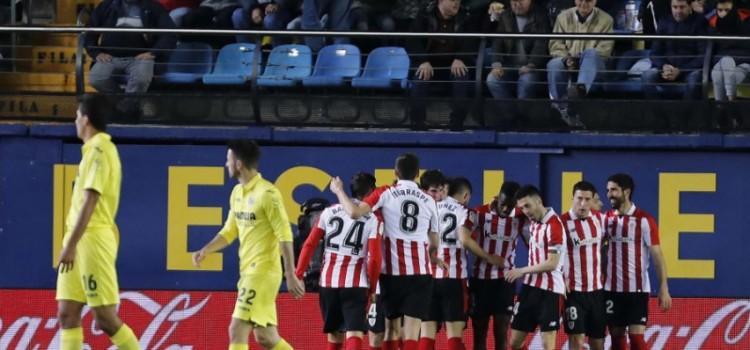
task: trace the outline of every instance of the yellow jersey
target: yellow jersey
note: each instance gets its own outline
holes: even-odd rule
[[[122,173],[119,155],[116,147],[111,141],[111,136],[100,131],[82,145],[82,158],[78,168],[78,173],[76,178],[72,195],[71,204],[66,221],[67,235],[72,231],[80,215],[84,202],[84,194],[86,190],[96,191],[100,196],[85,231],[97,231],[110,230],[116,232],[115,219],[119,204]]]
[[[281,194],[273,184],[265,180],[259,173],[245,185],[239,184],[234,187],[230,199],[230,209],[225,224],[219,234],[231,244],[235,239],[239,238],[240,275],[246,275],[260,273],[276,273],[281,274],[282,270],[280,258],[280,242],[292,242],[292,233],[287,214],[281,198]]]

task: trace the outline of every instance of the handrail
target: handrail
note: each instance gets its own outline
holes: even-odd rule
[[[544,39],[573,40],[577,39],[600,40],[696,40],[715,41],[750,41],[750,37],[740,36],[717,36],[705,35],[697,36],[683,35],[677,36],[630,34],[596,34],[562,33],[535,34],[523,33],[430,33],[408,32],[371,32],[349,31],[310,31],[242,30],[216,29],[172,29],[138,28],[67,27],[43,26],[0,26],[0,32],[51,33],[103,33],[112,32],[129,33],[214,35],[239,35],[274,36],[329,36],[372,37],[414,38],[437,37],[470,38]]]

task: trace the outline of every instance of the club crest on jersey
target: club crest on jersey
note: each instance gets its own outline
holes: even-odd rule
[[[253,206],[255,202],[254,197],[249,197],[247,200],[247,205],[249,206]]]

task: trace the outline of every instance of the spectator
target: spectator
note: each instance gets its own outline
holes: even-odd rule
[[[467,38],[449,38],[432,37],[425,39],[412,39],[409,52],[412,56],[412,62],[418,65],[415,73],[412,91],[413,98],[412,117],[417,128],[423,128],[425,117],[425,103],[424,98],[428,96],[431,86],[448,87],[452,90],[453,103],[449,127],[454,130],[461,129],[467,112],[465,99],[468,98],[471,87],[471,68],[474,63],[474,58],[477,48],[475,41]],[[468,13],[461,5],[461,0],[440,0],[429,4],[425,11],[418,16],[414,23],[412,31],[416,32],[439,33],[458,33],[471,32]],[[447,86],[443,82],[450,82]]]
[[[396,30],[396,26],[395,21],[391,13],[396,4],[396,0],[354,0],[351,10],[351,29],[358,31],[374,31],[391,32]]]
[[[203,0],[197,8],[191,10],[182,17],[182,27],[187,28],[233,29],[232,15],[235,10],[240,7],[238,0]],[[214,47],[221,47],[233,41],[226,36],[210,36],[212,37],[201,36],[191,37],[185,38],[185,40],[204,41],[209,41]]]
[[[543,78],[543,73],[539,68],[543,68],[548,58],[547,40],[541,39],[495,39],[492,45],[493,56],[491,60],[493,68],[487,78],[487,86],[495,99],[508,99],[516,96],[520,99],[532,98],[536,96]],[[544,10],[536,6],[532,0],[511,0],[511,11],[502,11],[496,22],[496,33],[518,33],[541,34],[550,33],[551,29]]]
[[[167,34],[115,33],[100,33],[87,32],[84,41],[86,50],[95,62],[89,74],[89,82],[98,92],[109,93],[121,92],[119,80],[113,78],[117,73],[126,75],[125,93],[142,93],[147,91],[153,78],[155,61],[161,60],[167,57],[169,50],[174,50],[176,43],[176,36]],[[167,12],[161,5],[151,0],[105,0],[95,8],[89,19],[88,27],[148,28],[171,29],[175,27]]]
[[[611,54],[614,44],[612,40],[550,40],[549,44],[550,54],[553,58],[547,63],[549,94],[553,101],[565,100],[571,98],[583,97],[590,92],[595,82],[603,80],[601,72],[605,69],[605,61]],[[596,0],[575,0],[575,7],[562,11],[555,22],[553,33],[587,33],[591,34],[612,33],[613,29],[613,20],[610,15],[596,7]],[[570,126],[579,127],[583,126],[576,114],[568,110],[567,104],[563,102],[554,102],[553,106],[558,110],[564,122]],[[578,77],[568,90],[568,81],[571,77],[571,73],[578,71]]]
[[[697,40],[659,40],[654,42],[650,54],[652,68],[643,73],[642,79],[644,94],[647,99],[657,99],[663,94],[671,94],[676,90],[681,90],[682,99],[701,99],[701,91],[702,69],[706,47],[705,41]],[[657,35],[672,36],[676,35],[691,36],[707,35],[707,22],[702,15],[693,13],[691,6],[692,0],[671,0],[671,9],[672,15],[658,23]]]
[[[734,42],[718,41],[716,45],[711,75],[714,87],[714,96],[717,101],[733,101],[736,97],[738,84],[744,81],[750,71],[750,45],[746,42]],[[735,9],[733,0],[719,0],[716,5],[716,15],[710,19],[709,23],[714,33],[718,35],[737,36],[750,36],[750,24],[748,20],[750,16],[750,11],[745,9]]]
[[[287,25],[295,16],[297,10],[301,4],[299,0],[240,0],[241,8],[236,9],[232,15],[232,20],[234,28],[243,30],[254,29],[261,29],[278,31],[285,29]],[[242,35],[238,35],[237,42],[251,42],[252,38]],[[278,45],[282,42],[282,38],[274,36],[273,41],[274,45]]]
[[[170,16],[177,27],[182,27],[182,18],[192,9],[197,8],[199,4],[199,0],[158,0],[159,3],[168,11]]]
[[[396,5],[392,12],[396,25],[397,30],[402,31],[407,31],[413,29],[413,22],[416,20],[420,13],[424,11],[429,1],[430,0],[396,0]]]
[[[352,0],[303,0],[302,23],[302,29],[307,30],[324,30],[322,17],[327,14],[327,28],[336,31],[347,31],[351,29],[350,14]],[[305,37],[306,44],[314,51],[318,51],[323,46],[325,37]],[[349,43],[348,38],[338,37],[333,39],[335,43]]]

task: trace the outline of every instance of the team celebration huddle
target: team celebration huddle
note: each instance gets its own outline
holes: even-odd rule
[[[468,207],[473,187],[466,177],[447,177],[436,169],[421,173],[417,155],[406,153],[395,159],[395,184],[377,188],[374,175],[359,172],[350,180],[348,194],[343,181],[335,176],[329,186],[339,203],[324,209],[305,242],[295,268],[290,224],[279,190],[258,172],[261,150],[255,142],[239,139],[228,144],[226,165],[229,176],[238,181],[231,194],[226,222],[220,232],[192,257],[197,266],[210,254],[239,241],[240,276],[237,286],[237,297],[229,328],[230,350],[247,349],[250,335],[265,349],[293,349],[277,332],[276,299],[281,281],[296,299],[306,293],[302,281],[318,245],[323,244],[319,299],[329,349],[363,350],[366,332],[369,349],[434,350],[436,334],[444,327],[449,350],[465,349],[463,332],[471,318],[474,349],[486,349],[491,324],[496,349],[527,349],[529,336],[539,328],[544,349],[556,349],[557,332],[562,324],[572,349],[602,349],[608,333],[614,350],[646,349],[644,335],[649,313],[648,306],[651,289],[648,270],[652,258],[658,278],[658,304],[663,311],[672,306],[656,220],[632,202],[635,185],[629,174],[612,174],[604,185],[611,209],[602,212],[595,185],[585,181],[574,184],[570,211],[560,215],[544,204],[538,188],[505,180],[493,202],[473,209]],[[82,349],[81,313],[85,304],[90,307],[98,325],[119,349],[140,349],[135,333],[118,318],[119,290],[115,265],[119,239],[115,218],[120,198],[121,167],[117,149],[106,132],[105,103],[93,96],[80,102],[76,120],[77,135],[84,143],[58,266],[57,293],[61,350]],[[516,266],[516,249],[519,243],[528,247],[528,264]]]

